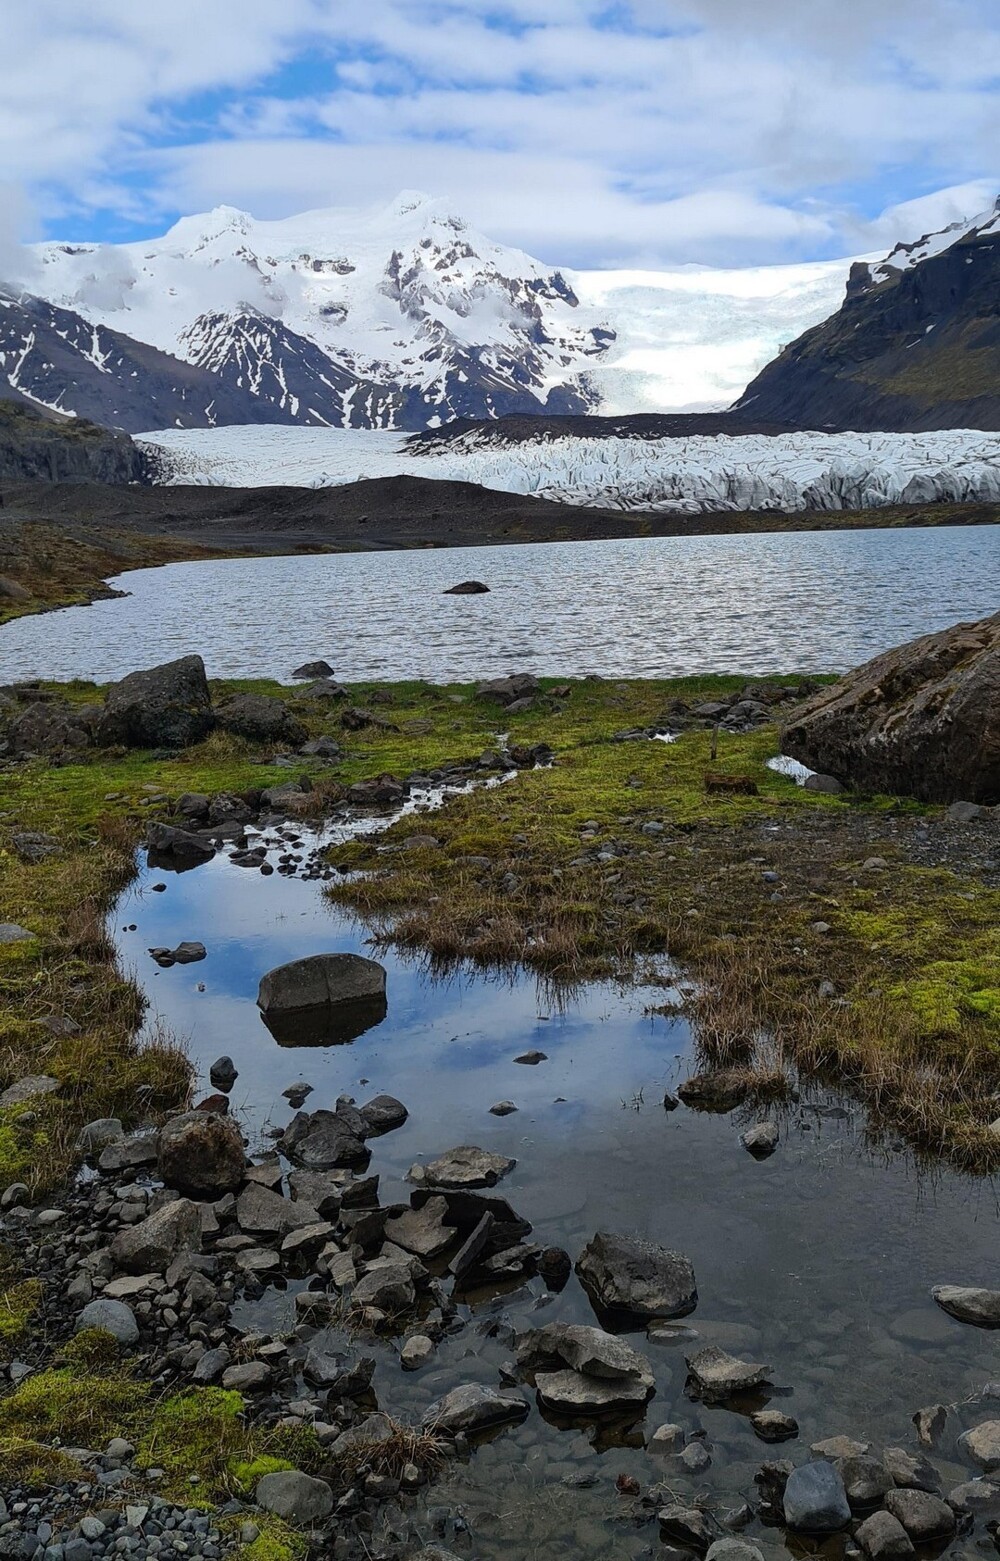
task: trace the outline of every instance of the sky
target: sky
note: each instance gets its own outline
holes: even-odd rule
[[[0,249],[30,237],[118,241],[161,233],[180,215],[227,203],[269,218],[323,206],[372,205],[411,188],[446,197],[473,225],[550,263],[594,267],[770,263],[884,250],[991,205],[1000,183],[1000,7],[996,0],[346,0],[16,0],[7,0],[0,80]]]

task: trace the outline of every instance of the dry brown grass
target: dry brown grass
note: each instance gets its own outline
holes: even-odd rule
[[[445,1461],[446,1438],[435,1430],[412,1427],[392,1419],[392,1433],[388,1438],[360,1442],[338,1457],[333,1467],[338,1475],[352,1480],[362,1469],[378,1476],[399,1479],[408,1465],[415,1466],[421,1473],[432,1474],[441,1468]]]

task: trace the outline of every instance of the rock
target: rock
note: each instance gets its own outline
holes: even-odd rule
[[[103,710],[97,724],[96,739],[101,746],[117,746],[129,748],[182,748],[201,741],[213,729],[215,722],[204,665],[201,656],[192,655],[146,670],[132,673],[108,689]]]
[[[706,1561],[764,1561],[763,1554],[759,1548],[748,1540],[735,1537],[726,1537],[715,1541],[707,1551]]]
[[[360,1113],[365,1122],[369,1136],[381,1136],[402,1126],[408,1118],[409,1113],[404,1105],[394,1097],[384,1094],[374,1098],[360,1107]]]
[[[77,1149],[85,1155],[96,1155],[109,1146],[123,1139],[125,1135],[121,1121],[115,1118],[103,1118],[87,1123],[81,1130],[77,1140]]]
[[[824,1458],[831,1461],[854,1457],[862,1457],[870,1451],[870,1444],[861,1442],[845,1436],[839,1435],[812,1443],[809,1451],[816,1457]]]
[[[191,1111],[170,1119],[161,1130],[159,1139],[158,1172],[165,1185],[189,1197],[215,1200],[228,1193],[236,1192],[243,1182],[246,1163],[243,1141],[237,1124],[230,1117],[210,1112]]]
[[[719,1070],[689,1077],[677,1088],[677,1095],[687,1107],[708,1111],[727,1112],[733,1110],[746,1099],[749,1089],[746,1078],[732,1070]]]
[[[597,1312],[619,1313],[643,1319],[666,1318],[684,1315],[693,1310],[697,1302],[697,1290],[693,1269],[687,1257],[651,1242],[599,1231],[584,1249],[576,1265],[577,1275]]]
[[[329,1516],[333,1509],[333,1493],[328,1483],[297,1470],[288,1470],[265,1475],[256,1485],[255,1498],[257,1505],[287,1522],[301,1526],[313,1524]]]
[[[164,1273],[179,1252],[199,1249],[201,1238],[201,1219],[198,1207],[185,1197],[165,1204],[139,1223],[119,1230],[111,1245],[111,1255],[116,1266],[131,1274]]]
[[[0,598],[10,601],[22,603],[32,600],[32,592],[19,582],[5,576],[0,578]]]
[[[841,1529],[850,1521],[851,1511],[843,1481],[837,1469],[826,1460],[817,1460],[794,1468],[785,1485],[783,1500],[784,1517],[788,1527],[806,1532],[832,1532]]]
[[[307,1044],[311,1041],[348,1041],[384,1020],[387,1013],[385,968],[376,962],[353,954],[336,953],[315,955],[280,966],[267,973],[260,982],[257,1003],[278,1044]]]
[[[591,1415],[642,1408],[655,1390],[655,1382],[651,1375],[610,1379],[587,1375],[578,1371],[566,1369],[553,1372],[536,1372],[535,1385],[541,1402],[549,1408],[567,1414]]]
[[[768,1158],[776,1150],[779,1140],[779,1130],[775,1122],[767,1121],[754,1125],[742,1135],[741,1142],[748,1152],[756,1159]]]
[[[507,1100],[503,1100],[492,1105],[489,1109],[490,1114],[501,1117],[516,1113],[518,1109],[514,1102]]]
[[[302,1202],[317,1212],[320,1218],[326,1220],[335,1219],[340,1211],[344,1190],[343,1184],[322,1173],[297,1169],[289,1175],[289,1189],[293,1200]]]
[[[947,1409],[944,1405],[925,1406],[916,1412],[912,1418],[917,1430],[918,1438],[922,1445],[929,1447],[935,1446],[945,1428],[947,1417]]]
[[[215,854],[215,846],[199,835],[167,824],[152,822],[146,826],[146,841],[150,865],[158,864],[185,867],[194,866],[212,859]]]
[[[521,1423],[529,1414],[529,1404],[518,1391],[510,1389],[498,1390],[474,1382],[457,1387],[430,1405],[423,1415],[423,1426],[427,1430],[454,1436],[461,1434],[473,1435],[508,1424]]]
[[[658,1427],[651,1437],[649,1445],[650,1450],[671,1455],[680,1451],[685,1441],[685,1435],[683,1427],[674,1423],[664,1423]]]
[[[112,1142],[99,1153],[98,1170],[108,1174],[154,1165],[158,1159],[160,1133],[158,1129],[149,1129]]]
[[[718,1535],[711,1516],[696,1508],[687,1508],[678,1503],[673,1503],[659,1510],[657,1514],[661,1539],[674,1540],[686,1548],[704,1554]]]
[[[183,941],[172,950],[165,948],[153,948],[149,950],[152,957],[161,967],[168,968],[176,964],[189,964],[203,960],[208,956],[204,944],[194,941]]]
[[[241,1230],[248,1235],[259,1238],[276,1238],[319,1222],[319,1212],[303,1201],[287,1199],[264,1186],[250,1182],[240,1193],[236,1202],[236,1219]]]
[[[539,687],[538,680],[529,674],[516,674],[511,676],[492,679],[477,684],[474,696],[506,707],[521,699],[538,693]]]
[[[797,711],[782,737],[782,751],[817,770],[828,772],[868,791],[910,795],[929,802],[995,804],[1000,796],[1000,727],[995,718],[1000,699],[1000,618],[1000,613],[975,623],[965,623],[919,638],[873,659],[832,686],[823,688]]]
[[[933,1493],[939,1492],[941,1485],[940,1477],[929,1461],[919,1455],[915,1455],[902,1448],[888,1447],[884,1451],[882,1460],[896,1486],[922,1490]]]
[[[83,711],[63,701],[51,704],[33,704],[13,719],[7,729],[6,736],[9,751],[16,755],[32,755],[52,757],[72,756],[91,745],[91,732]]]
[[[1000,1327],[1000,1291],[971,1287],[941,1285],[933,1288],[931,1292],[933,1298],[942,1309],[959,1321],[987,1328]]]
[[[321,1110],[311,1113],[298,1112],[281,1140],[281,1151],[295,1166],[312,1171],[328,1171],[337,1167],[364,1167],[370,1158],[363,1139],[365,1125],[359,1113],[338,1108],[335,1112]]]
[[[803,789],[821,794],[832,795],[841,795],[845,789],[841,781],[831,774],[813,773],[807,776],[803,784]]]
[[[863,1510],[880,1503],[885,1494],[894,1487],[893,1479],[886,1467],[878,1460],[868,1457],[842,1459],[838,1466],[852,1510]]]
[[[34,941],[38,935],[17,924],[11,923],[0,923],[0,946],[10,945],[21,942]]]
[[[686,1359],[693,1386],[699,1397],[708,1402],[717,1402],[760,1385],[768,1380],[769,1366],[740,1360],[716,1346],[710,1346]]]
[[[955,1487],[949,1491],[946,1499],[949,1506],[958,1513],[974,1513],[996,1511],[1000,1508],[1000,1485],[979,1477]]]
[[[225,1055],[218,1058],[211,1066],[209,1072],[210,1084],[216,1089],[228,1093],[232,1090],[239,1075],[237,1070],[230,1056]]]
[[[385,1226],[385,1238],[396,1246],[420,1257],[433,1257],[442,1252],[456,1240],[458,1234],[454,1227],[443,1224],[447,1211],[447,1205],[443,1197],[430,1198],[420,1209],[408,1209],[387,1219]]]
[[[324,659],[320,659],[304,663],[292,672],[291,677],[298,679],[330,678],[334,676],[334,669]]]
[[[903,1526],[889,1512],[882,1511],[871,1514],[856,1530],[855,1537],[864,1552],[873,1561],[903,1561],[914,1554],[914,1548]]]
[[[1000,1420],[991,1420],[982,1423],[963,1434],[959,1439],[959,1445],[968,1456],[986,1472],[992,1472],[1000,1467]]]
[[[308,733],[304,725],[291,712],[285,703],[274,697],[258,694],[235,694],[216,709],[217,724],[224,730],[251,742],[265,744],[281,744],[296,748],[306,740]]]
[[[933,1494],[911,1489],[895,1489],[888,1492],[884,1499],[885,1508],[902,1526],[912,1541],[917,1545],[951,1535],[956,1529],[956,1515],[945,1502]]]
[[[222,1377],[222,1386],[224,1390],[246,1394],[264,1391],[270,1384],[272,1379],[272,1371],[269,1365],[261,1360],[254,1360],[249,1362],[232,1365],[225,1370]]]
[[[437,1159],[426,1164],[414,1164],[408,1173],[411,1180],[429,1187],[450,1189],[492,1187],[516,1165],[516,1161],[484,1150],[475,1146],[462,1145],[448,1151]]]
[[[20,1105],[32,1100],[52,1093],[59,1089],[60,1081],[54,1077],[43,1075],[22,1077],[0,1094],[0,1109]]]
[[[349,1453],[354,1454],[360,1449],[374,1448],[393,1437],[396,1431],[396,1426],[390,1417],[382,1413],[374,1413],[343,1433],[333,1441],[330,1450],[333,1460],[342,1459]]]
[[[352,1297],[354,1305],[361,1308],[370,1306],[390,1315],[406,1314],[414,1305],[416,1297],[414,1281],[409,1268],[401,1263],[387,1263],[383,1265],[372,1265],[355,1285]]]
[[[417,1370],[433,1358],[435,1351],[435,1346],[432,1340],[427,1335],[417,1334],[407,1339],[400,1352],[400,1359],[403,1369],[409,1371]]]
[[[798,1423],[793,1417],[786,1415],[780,1411],[771,1409],[763,1409],[750,1415],[750,1424],[756,1435],[763,1441],[776,1443],[791,1439],[798,1435]]]
[[[535,1066],[548,1059],[545,1053],[536,1049],[527,1051],[514,1058],[514,1063],[530,1066]]]
[[[650,1363],[622,1339],[593,1326],[558,1323],[552,1323],[521,1335],[517,1343],[517,1363],[521,1369],[530,1373],[567,1367],[593,1377],[611,1381],[637,1377],[653,1378]]]
[[[140,1332],[133,1310],[122,1301],[100,1298],[92,1301],[82,1309],[76,1320],[75,1331],[80,1332],[87,1329],[100,1329],[109,1333],[124,1347],[129,1347],[139,1342]]]
[[[537,1266],[538,1272],[551,1292],[561,1292],[565,1287],[572,1273],[572,1260],[566,1251],[557,1247],[547,1247],[539,1255]]]
[[[62,847],[59,841],[52,835],[36,831],[23,831],[12,834],[11,839],[15,850],[21,861],[35,865],[61,853]]]
[[[199,1385],[207,1385],[216,1383],[231,1363],[230,1351],[222,1345],[208,1350],[199,1358],[192,1372],[192,1380]]]
[[[482,582],[472,580],[468,580],[446,589],[443,594],[463,595],[484,594],[489,594],[490,588]]]

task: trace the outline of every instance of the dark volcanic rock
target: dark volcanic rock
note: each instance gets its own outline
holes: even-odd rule
[[[2,398],[0,402],[0,480],[19,482],[32,481],[73,481],[125,484],[147,481],[147,460],[141,450],[126,436],[79,417],[48,416],[31,406]],[[11,311],[23,310],[21,303],[5,302],[0,318],[0,358],[5,344],[17,337],[17,328],[12,329]],[[27,330],[40,359],[44,356],[44,349],[37,339],[37,323],[29,309],[22,318]],[[86,325],[89,352],[93,353],[93,328]],[[90,361],[86,366],[97,383],[102,377]],[[74,405],[81,405],[74,388]]]
[[[879,656],[816,695],[796,712],[782,737],[782,750],[811,768],[832,774],[864,790],[910,795],[929,802],[947,803],[961,800],[990,805],[1000,802],[1000,613],[973,624],[962,624],[918,639]]]
[[[191,1111],[169,1120],[161,1131],[159,1143],[158,1172],[164,1183],[189,1197],[217,1199],[238,1189],[244,1179],[245,1169],[244,1145],[237,1125],[230,1117],[209,1112]]]
[[[338,953],[312,956],[272,969],[260,981],[257,1003],[266,1024],[280,1044],[319,1044],[350,1040],[383,1020],[388,1012],[385,993],[386,973],[382,965],[357,955]]]
[[[577,1273],[592,1303],[599,1312],[624,1314],[643,1319],[666,1318],[684,1315],[693,1310],[697,1302],[697,1287],[692,1267],[687,1257],[651,1242],[609,1233],[598,1233],[584,1249],[576,1265]]]
[[[109,688],[97,729],[97,740],[102,745],[140,748],[185,747],[206,737],[215,724],[203,659],[199,655],[190,655],[160,666],[130,674]]]
[[[283,701],[269,696],[254,694],[235,695],[217,708],[217,723],[222,729],[253,742],[286,744],[297,747],[305,741],[308,735],[306,728],[290,711]]]
[[[471,580],[465,581],[445,590],[442,594],[463,595],[489,594],[491,588],[479,581]]]

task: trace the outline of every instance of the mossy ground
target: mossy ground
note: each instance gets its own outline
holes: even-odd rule
[[[347,735],[339,726],[340,706],[320,704],[265,680],[217,685],[215,694],[250,689],[287,698],[313,734],[331,732],[345,745],[344,761],[330,767],[303,760],[301,769],[336,786],[388,771],[401,775],[475,757],[507,730],[513,743],[548,742],[557,754],[552,768],[521,772],[510,784],[457,798],[426,822],[407,818],[386,835],[339,849],[334,858],[346,875],[333,892],[388,937],[444,962],[465,957],[494,968],[519,960],[561,983],[630,970],[636,958],[666,954],[688,964],[727,1000],[742,993],[744,1031],[779,1037],[791,1060],[869,1074],[878,1057],[879,1098],[886,1109],[885,1061],[904,1070],[891,1089],[906,1092],[905,1076],[930,1069],[949,1121],[935,1119],[930,1136],[937,1145],[991,1157],[982,1129],[996,1079],[1000,900],[976,875],[921,866],[909,857],[905,829],[916,807],[886,798],[827,797],[807,792],[765,766],[778,744],[773,727],[734,737],[693,729],[674,743],[613,741],[616,732],[657,723],[677,697],[691,704],[743,687],[743,678],[720,676],[685,679],[572,682],[568,697],[554,697],[550,679],[533,709],[512,717],[464,685],[355,685],[350,700],[375,712],[380,724]],[[289,777],[269,753],[218,734],[176,757],[98,751],[73,764],[12,766],[6,773],[0,835],[0,917],[37,932],[37,940],[0,948],[0,1086],[26,1073],[51,1073],[63,1081],[59,1093],[32,1104],[30,1127],[19,1126],[23,1107],[0,1113],[0,1182],[60,1175],[81,1122],[103,1114],[135,1121],[137,1095],[147,1116],[182,1103],[189,1079],[185,1060],[171,1044],[137,1046],[141,995],[117,972],[103,926],[106,911],[130,875],[143,822],[183,791],[249,791]],[[43,829],[61,841],[62,853],[34,866],[20,861],[10,841],[18,829]],[[708,772],[751,779],[753,795],[706,792]],[[81,1033],[54,1036],[38,1022],[53,1014],[68,1014]],[[891,872],[859,875],[862,861],[875,854],[893,858]],[[840,1002],[819,1005],[814,988],[833,974]],[[764,891],[762,863],[782,874],[780,898]],[[403,849],[418,828],[441,841],[438,848]],[[60,691],[70,699],[93,702],[95,688],[79,682]],[[609,861],[594,859],[608,839],[622,848]]]

